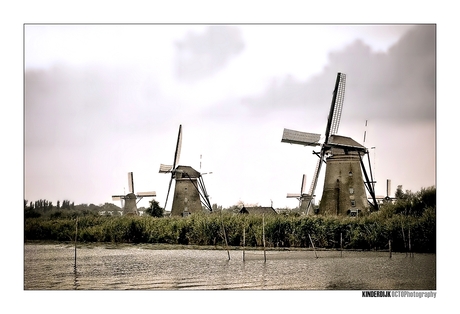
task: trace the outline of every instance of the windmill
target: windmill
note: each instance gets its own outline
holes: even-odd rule
[[[387,179],[386,182],[386,196],[380,196],[376,197],[376,199],[382,202],[392,202],[397,198],[393,197],[390,197],[391,189],[391,180]]]
[[[311,206],[312,205],[310,201],[311,199],[311,195],[306,193],[305,194],[306,182],[306,176],[307,175],[303,174],[301,185],[300,193],[289,193],[287,194],[287,198],[295,198],[299,200],[299,208],[302,212],[307,210],[307,206]]]
[[[128,172],[128,179],[129,193],[125,195],[113,195],[111,199],[115,201],[120,200],[122,203],[123,215],[139,215],[137,208],[137,203],[144,197],[156,197],[156,192],[141,192],[135,193],[134,188],[133,172]]]
[[[338,72],[326,127],[324,143],[319,143],[322,134],[302,132],[287,129],[283,130],[282,142],[307,146],[320,146],[320,152],[312,152],[319,157],[315,169],[309,192],[311,196],[307,209],[307,214],[311,214],[310,204],[315,195],[315,191],[322,164],[326,163],[326,169],[323,192],[318,214],[347,215],[353,216],[371,207],[377,211],[378,205],[375,196],[372,173],[368,176],[363,159],[366,154],[370,163],[368,149],[349,137],[342,136],[337,134],[341,116],[345,91],[346,75]],[[366,188],[371,197],[371,202],[367,199]]]
[[[180,124],[173,163],[172,165],[160,165],[159,173],[171,173],[171,176],[169,184],[164,208],[166,208],[173,179],[175,180],[175,184],[173,200],[171,211],[171,216],[185,216],[202,211],[202,205],[211,212],[212,209],[201,173],[189,166],[185,166],[179,165],[179,161],[182,141],[182,126]]]

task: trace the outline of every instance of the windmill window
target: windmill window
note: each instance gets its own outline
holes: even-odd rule
[[[351,206],[355,207],[356,205],[355,200],[351,200]]]
[[[350,171],[349,174],[350,178],[352,175],[352,171]]]
[[[354,189],[353,188],[349,188],[349,193],[352,194],[354,193]]]

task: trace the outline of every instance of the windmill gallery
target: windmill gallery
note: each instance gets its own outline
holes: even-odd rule
[[[286,143],[306,146],[319,147],[319,152],[312,151],[318,158],[309,191],[305,194],[306,176],[303,174],[300,193],[288,193],[287,198],[297,198],[302,212],[308,215],[320,214],[324,215],[355,216],[368,211],[378,210],[378,204],[376,199],[371,167],[367,170],[365,164],[365,156],[370,166],[370,161],[368,149],[351,138],[337,134],[340,122],[345,92],[346,75],[342,73],[337,73],[336,80],[324,135],[325,141],[320,144],[321,134],[302,132],[284,128],[281,142]],[[212,212],[212,208],[201,173],[189,166],[180,165],[179,161],[182,141],[182,125],[180,125],[172,165],[160,165],[159,173],[171,175],[164,207],[167,205],[173,180],[175,183],[170,216],[185,216],[203,211]],[[157,197],[155,192],[134,192],[133,172],[128,173],[129,193],[125,195],[113,195],[112,200],[122,200],[123,215],[138,215],[136,203],[144,197]],[[320,204],[318,208],[314,207],[315,191],[322,165],[325,164],[325,180]]]

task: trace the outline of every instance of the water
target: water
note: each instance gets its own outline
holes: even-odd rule
[[[107,245],[77,246],[77,267],[75,272],[74,265],[74,246],[63,244],[24,244],[24,290],[208,290],[436,290],[436,256],[432,254],[415,254],[414,258],[402,253],[393,253],[391,259],[388,252],[343,252],[342,258],[340,251],[317,251],[317,259],[314,251],[267,251],[265,263],[263,251],[245,251],[245,261],[242,260],[242,251],[230,250],[230,261],[226,250],[196,250],[192,249],[180,250],[157,250],[155,245],[133,245],[113,246]]]

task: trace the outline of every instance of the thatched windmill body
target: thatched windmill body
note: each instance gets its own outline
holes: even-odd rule
[[[296,131],[284,128],[282,142],[307,146],[320,146],[320,152],[312,152],[319,157],[314,173],[309,192],[310,197],[309,204],[312,201],[322,165],[326,163],[326,168],[323,191],[318,213],[328,215],[347,215],[354,216],[371,208],[378,209],[374,191],[374,184],[371,171],[369,176],[363,160],[366,154],[370,165],[368,149],[349,137],[342,136],[337,134],[342,111],[345,89],[346,75],[338,72],[326,127],[324,143],[320,144],[321,134]],[[307,204],[307,213],[312,214],[311,206]],[[369,194],[371,201],[367,198],[366,190]]]
[[[191,214],[203,211],[203,205],[208,211],[212,211],[212,206],[211,206],[201,173],[189,166],[179,165],[179,161],[182,142],[182,125],[180,125],[174,156],[173,165],[160,165],[159,173],[170,173],[171,175],[164,207],[166,209],[173,180],[175,181],[175,185],[171,211],[171,216],[187,216]]]

